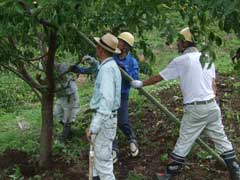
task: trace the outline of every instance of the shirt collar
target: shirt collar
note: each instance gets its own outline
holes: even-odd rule
[[[98,70],[99,69],[103,66],[103,65],[112,60],[113,60],[112,57],[107,57],[109,58],[104,59],[99,66]]]
[[[116,56],[118,61],[119,59],[120,61],[123,60],[127,59],[127,58],[130,54],[130,52],[128,52],[128,53],[124,58],[120,58],[120,55],[118,53]]]
[[[188,48],[184,50],[183,54],[185,54],[193,52],[199,52],[197,48],[195,47],[188,47]]]

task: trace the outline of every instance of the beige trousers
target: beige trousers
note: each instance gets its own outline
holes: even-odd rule
[[[216,150],[221,154],[225,152],[233,149],[231,142],[228,139],[225,133],[223,124],[222,123],[221,112],[219,107],[215,101],[209,104],[199,105],[186,105],[184,108],[184,113],[181,124],[180,129],[179,137],[175,146],[173,153],[182,157],[186,157],[190,151],[194,143],[201,133],[204,133],[214,142]]]

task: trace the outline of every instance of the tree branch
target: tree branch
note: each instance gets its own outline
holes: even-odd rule
[[[28,83],[29,81],[29,84],[32,84],[30,85],[39,91],[42,92],[44,91],[41,89],[45,88],[43,87],[39,84],[36,82],[35,81],[30,75],[25,68],[24,64],[22,64],[17,67],[19,67],[19,71],[20,73],[24,78]]]
[[[33,58],[30,60],[27,61],[38,61],[46,57],[47,55],[47,53],[43,55],[42,56]]]
[[[29,85],[36,95],[39,100],[41,101],[42,100],[41,95],[38,90],[33,87],[27,80],[26,78],[25,80],[25,77],[15,69],[12,67],[2,64],[0,64],[0,66],[1,66],[6,69],[10,71],[16,75],[25,82]]]
[[[45,27],[49,27],[54,29],[56,31],[58,29],[57,26],[56,26],[48,21],[44,19],[38,19],[36,16],[36,20]],[[29,16],[33,16],[33,14],[29,6],[24,2],[19,0],[18,2],[19,4],[22,8],[27,14]]]

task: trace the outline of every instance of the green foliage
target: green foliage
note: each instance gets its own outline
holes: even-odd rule
[[[137,173],[133,171],[129,171],[128,174],[127,178],[124,180],[145,180],[145,177],[141,176],[143,175],[138,175]]]
[[[162,154],[160,157],[160,160],[163,162],[167,162],[168,158],[168,153],[164,153],[166,154]]]
[[[15,180],[24,180],[24,177],[23,177],[21,172],[19,166],[15,165],[16,166],[10,167],[11,168],[5,170],[1,172],[0,177],[0,179],[4,179]]]
[[[203,160],[208,159],[212,159],[213,157],[211,155],[210,156],[208,152],[201,150],[203,151],[198,151],[197,154],[198,157]]]
[[[17,77],[10,73],[0,73],[0,85],[1,83],[0,90],[0,94],[1,98],[0,103],[0,109],[4,110],[5,111],[13,111],[17,109],[21,106],[22,107],[27,106],[27,104],[36,102],[37,101],[36,97],[27,84],[17,78]]]
[[[10,175],[9,176],[10,179],[13,180],[24,180],[24,176],[23,178],[19,167],[17,166],[15,166],[14,170],[14,174]]]
[[[152,69],[150,64],[146,62],[139,62],[139,72],[147,75],[152,75]]]
[[[225,0],[217,1],[213,0],[207,1],[201,1],[193,0],[191,1],[185,0],[177,2],[177,5],[180,11],[180,13],[183,19],[186,19],[194,35],[196,42],[201,42],[202,52],[211,54],[211,61],[215,61],[217,57],[214,49],[217,48],[214,46],[221,46],[224,40],[222,32],[224,31],[228,33],[234,32],[238,37],[240,34],[240,29],[239,31],[240,21],[240,2],[237,0]]]

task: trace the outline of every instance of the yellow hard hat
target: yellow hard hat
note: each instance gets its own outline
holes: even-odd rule
[[[189,27],[187,27],[183,29],[180,31],[181,36],[182,35],[183,35],[185,40],[191,42],[193,42],[192,32],[191,34]]]
[[[134,37],[131,33],[127,32],[123,32],[117,37],[120,39],[124,41],[129,45],[132,47],[133,47],[134,41]]]

